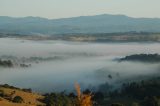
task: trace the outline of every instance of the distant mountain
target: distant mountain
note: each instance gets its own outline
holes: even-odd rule
[[[0,16],[0,33],[10,33],[29,34],[36,34],[34,33],[41,34],[58,34],[77,33],[103,33],[122,32],[128,32],[132,31],[141,32],[139,31],[146,32],[160,32],[160,19],[158,18],[134,18],[123,15],[113,15],[103,14],[105,15],[88,16],[84,16],[71,18],[55,19],[48,19],[37,17],[32,17],[16,18],[4,16]]]

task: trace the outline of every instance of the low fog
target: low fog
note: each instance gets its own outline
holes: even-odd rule
[[[41,41],[26,40],[22,39],[14,38],[0,38],[0,59],[9,59],[15,62],[21,62],[31,64],[31,67],[24,68],[20,67],[6,68],[0,67],[0,84],[8,84],[19,87],[24,88],[30,88],[38,92],[62,91],[65,90],[69,91],[74,89],[74,83],[76,82],[80,83],[82,89],[89,88],[94,88],[98,87],[98,85],[106,83],[106,82],[112,85],[116,86],[124,82],[144,79],[159,75],[160,69],[160,63],[151,63],[129,62],[119,62],[114,59],[123,57],[127,55],[145,53],[149,54],[149,53],[153,54],[156,53],[160,54],[160,43],[93,43],[58,41],[47,40]]]

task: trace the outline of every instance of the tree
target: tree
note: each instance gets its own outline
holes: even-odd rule
[[[75,84],[75,88],[77,93],[77,106],[92,106],[93,104],[92,103],[92,99],[91,101],[92,97],[91,94],[92,93],[88,94],[81,93],[80,85],[79,84]],[[88,93],[90,91],[87,90],[86,92]]]

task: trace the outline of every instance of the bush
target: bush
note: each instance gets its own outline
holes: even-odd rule
[[[71,99],[64,94],[60,93],[53,93],[45,95],[45,97],[44,101],[46,104],[48,106],[75,106],[73,105],[72,105],[72,101],[73,103],[72,99]]]
[[[32,93],[32,89],[30,88],[28,89],[22,89],[22,91],[30,93]]]
[[[4,93],[1,89],[0,92],[0,97],[4,97]]]
[[[143,103],[142,101],[142,105],[147,106],[159,106],[159,101],[157,97],[153,96],[154,97],[145,97]]]
[[[111,106],[125,106],[122,104],[118,103],[115,103],[111,104]]]
[[[133,102],[131,106],[139,106],[139,104],[135,102]]]
[[[23,103],[24,101],[22,97],[18,96],[17,96],[13,98],[13,102],[16,103]]]

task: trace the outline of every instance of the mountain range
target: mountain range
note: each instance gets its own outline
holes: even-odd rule
[[[160,18],[136,18],[130,17],[123,15],[114,15],[104,14],[102,15],[88,16],[84,16],[69,18],[55,19],[51,19],[36,17],[24,17],[19,18],[4,16],[0,16],[0,33],[8,33],[27,34],[48,34],[52,35],[57,34],[63,34],[82,33],[105,33],[128,32],[132,31],[139,32],[160,32]]]

